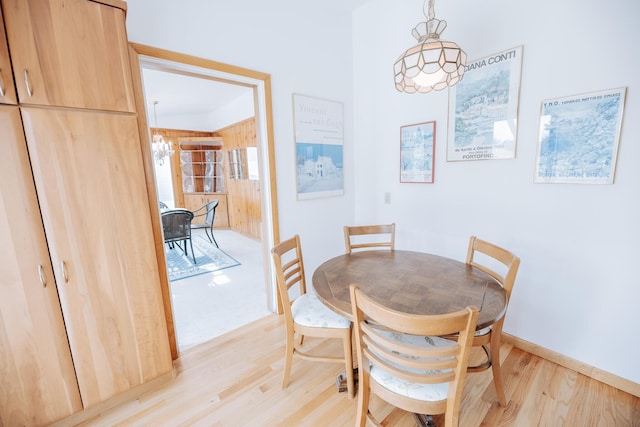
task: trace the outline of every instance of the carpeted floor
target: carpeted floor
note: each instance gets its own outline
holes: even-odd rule
[[[171,249],[165,244],[165,251],[169,280],[174,281],[181,280],[190,277],[240,265],[238,261],[227,254],[223,250],[218,248],[203,235],[196,235],[195,232],[192,238],[193,250],[195,254],[195,264],[191,250],[191,246],[187,244],[187,256],[181,248],[174,244],[174,248]]]

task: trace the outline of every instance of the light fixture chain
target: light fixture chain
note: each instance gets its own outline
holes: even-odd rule
[[[158,102],[159,101],[153,101],[154,107],[154,119],[156,127],[156,133],[158,132],[158,128],[157,115],[156,109]]]
[[[434,6],[435,0],[425,0],[423,7],[423,12],[427,20],[431,20],[435,18],[435,13]]]

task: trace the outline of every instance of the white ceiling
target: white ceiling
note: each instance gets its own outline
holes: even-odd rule
[[[253,90],[245,86],[235,85],[202,78],[143,68],[143,79],[147,109],[152,120],[153,110],[153,101],[158,101],[157,112],[160,127],[162,127],[161,117],[181,115],[198,115],[212,112]]]
[[[322,7],[328,10],[332,10],[346,12],[350,12],[366,3],[371,0],[321,0],[316,2],[312,7]],[[301,0],[296,0],[297,3]]]

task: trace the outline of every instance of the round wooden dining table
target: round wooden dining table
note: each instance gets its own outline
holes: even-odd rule
[[[476,306],[479,310],[477,330],[490,326],[504,316],[507,303],[506,293],[499,283],[487,274],[462,262],[431,254],[400,250],[368,250],[337,256],[320,265],[315,271],[312,277],[312,285],[319,299],[330,308],[344,317],[352,319],[349,287],[352,283],[357,286],[367,295],[392,309],[412,314],[432,315],[449,313],[460,310],[468,306]]]

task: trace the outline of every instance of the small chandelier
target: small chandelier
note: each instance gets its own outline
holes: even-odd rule
[[[153,101],[154,107],[154,116],[156,131],[152,138],[152,149],[155,161],[160,165],[164,165],[165,158],[167,158],[174,154],[171,141],[165,142],[163,136],[158,133],[158,125],[157,120],[156,107],[159,101]]]
[[[446,27],[446,21],[435,19],[434,0],[428,0],[428,12],[423,9],[427,21],[419,23],[412,31],[412,35],[418,40],[418,44],[412,47],[402,54],[394,65],[395,85],[398,91],[409,93],[427,93],[433,90],[441,90],[449,86],[453,86],[462,79],[466,64],[466,54],[455,42],[441,41],[439,37]]]

